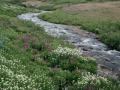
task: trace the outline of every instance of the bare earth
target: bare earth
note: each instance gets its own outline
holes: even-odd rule
[[[68,5],[63,8],[65,11],[78,11],[76,12],[83,10],[89,10],[102,9],[108,8],[112,9],[116,9],[120,10],[120,1],[114,1],[116,2],[111,2],[97,3],[88,3],[80,4],[72,5]]]

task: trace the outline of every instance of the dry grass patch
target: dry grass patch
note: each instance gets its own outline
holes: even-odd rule
[[[86,21],[86,20],[89,21],[89,18],[91,20],[100,22],[105,21],[115,22],[120,20],[120,1],[115,1],[111,2],[97,3],[89,3],[79,4],[67,6],[66,6],[61,9],[65,12],[72,14],[72,15],[75,14],[79,16]]]
[[[92,10],[105,9],[120,9],[120,1],[116,1],[112,2],[108,2],[96,3],[87,3],[72,5],[67,5],[63,7],[63,10],[73,12],[85,11]]]

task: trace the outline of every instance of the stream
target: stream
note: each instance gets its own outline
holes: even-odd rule
[[[60,38],[63,38],[65,42],[66,41],[73,44],[76,48],[80,49],[83,55],[86,56],[94,57],[96,60],[98,64],[98,74],[104,76],[109,76],[115,78],[120,78],[120,52],[115,50],[110,50],[106,45],[99,41],[99,40],[95,34],[88,32],[84,30],[79,29],[79,30],[75,27],[66,25],[58,24],[51,23],[43,20],[39,18],[38,19],[38,15],[48,12],[46,11],[41,11],[41,13],[27,13],[19,15],[18,18],[22,20],[31,21],[36,24],[39,25],[44,28],[45,32],[52,36]]]

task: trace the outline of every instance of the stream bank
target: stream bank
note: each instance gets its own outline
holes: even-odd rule
[[[83,55],[92,57],[96,58],[98,65],[98,74],[102,75],[103,76],[109,76],[115,78],[119,77],[120,75],[120,52],[115,50],[110,50],[104,43],[100,42],[96,35],[92,33],[90,33],[84,30],[79,29],[75,27],[66,25],[56,24],[45,21],[39,18],[38,19],[38,15],[42,14],[47,12],[48,11],[43,11],[40,13],[26,13],[18,16],[19,19],[24,20],[31,21],[36,24],[39,25],[44,28],[45,32],[52,36],[60,38],[63,38],[65,42],[66,41],[73,44],[76,48],[80,49]]]

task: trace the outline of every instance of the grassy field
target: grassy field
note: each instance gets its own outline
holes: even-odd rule
[[[78,4],[78,3],[86,3],[86,2],[106,2],[106,1],[117,1],[117,0],[48,0],[50,2],[54,4]],[[119,1],[119,0],[118,0]]]
[[[84,57],[80,55],[80,51],[76,50],[73,46],[68,44],[69,43],[64,42],[60,39],[54,38],[48,35],[44,32],[44,29],[30,22],[17,19],[17,15],[34,10],[35,11],[37,10],[32,8],[27,8],[23,7],[20,3],[15,0],[1,0],[0,3],[2,3],[0,6],[0,90],[61,90],[67,88],[69,89],[67,90],[79,90],[90,89],[95,90],[99,89],[110,90],[118,90],[120,89],[119,82],[108,78],[101,77],[96,75],[97,70],[97,66],[96,61],[92,58]]]
[[[55,23],[67,24],[69,25],[82,26],[82,28],[91,32],[98,34],[98,35],[101,40],[102,41],[110,47],[110,48],[120,50],[120,18],[120,9],[118,4],[120,3],[120,2],[115,2],[117,3],[113,3],[113,5],[110,3],[100,3],[102,4],[95,3],[83,4],[67,6],[60,10],[53,11],[53,13],[47,13],[43,15],[42,16],[43,19]]]

